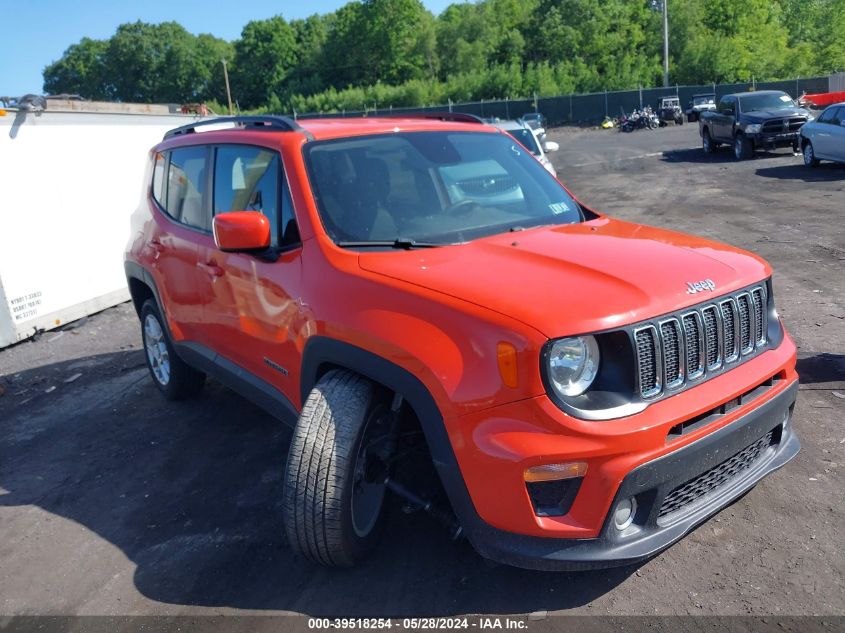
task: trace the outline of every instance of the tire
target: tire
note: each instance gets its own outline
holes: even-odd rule
[[[705,154],[713,154],[716,148],[709,131],[706,127],[702,134],[702,147]]]
[[[684,120],[682,116],[677,118],[676,119],[675,121],[677,125],[682,125],[684,124]]]
[[[735,158],[739,161],[750,159],[753,155],[753,146],[750,140],[742,134],[738,134],[734,140],[734,152]]]
[[[389,436],[393,418],[389,409],[379,396],[373,383],[356,373],[340,369],[331,371],[321,378],[307,398],[295,429],[288,456],[283,497],[283,511],[286,534],[291,547],[306,559],[326,566],[351,567],[365,558],[378,542],[384,523],[385,471],[373,467],[372,456],[367,453]]]
[[[819,159],[815,158],[814,150],[811,141],[805,141],[803,149],[803,154],[804,164],[806,167],[813,168],[817,167],[819,163]]]
[[[141,314],[142,338],[144,347],[146,363],[154,383],[168,400],[180,400],[197,395],[202,390],[206,378],[205,374],[187,365],[176,353],[167,331],[158,306],[154,300],[149,299],[142,305]]]

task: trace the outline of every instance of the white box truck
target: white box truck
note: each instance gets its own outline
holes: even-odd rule
[[[138,204],[147,153],[169,129],[197,120],[197,116],[174,113],[166,106],[42,100],[5,109],[0,102],[0,348],[117,304],[129,299],[122,260],[129,229],[129,216]]]

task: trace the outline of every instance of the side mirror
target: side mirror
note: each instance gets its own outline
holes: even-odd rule
[[[213,218],[213,232],[216,246],[222,251],[229,252],[258,250],[268,248],[271,243],[271,232],[269,220],[262,214],[256,211],[235,211],[218,215]]]
[[[731,108],[726,108],[721,112],[725,115],[733,115],[734,113],[733,109]]]
[[[558,151],[560,147],[558,143],[553,141],[545,141],[543,145],[544,152],[554,152]]]

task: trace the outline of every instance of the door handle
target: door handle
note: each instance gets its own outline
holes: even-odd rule
[[[208,263],[198,262],[197,267],[201,269],[213,277],[220,277],[225,273],[224,269],[217,265],[213,263]]]

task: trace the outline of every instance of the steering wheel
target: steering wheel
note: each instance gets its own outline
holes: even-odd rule
[[[444,214],[451,215],[451,214],[460,212],[463,210],[464,212],[469,211],[469,208],[478,205],[477,201],[470,199],[463,199],[451,205],[444,210]]]

